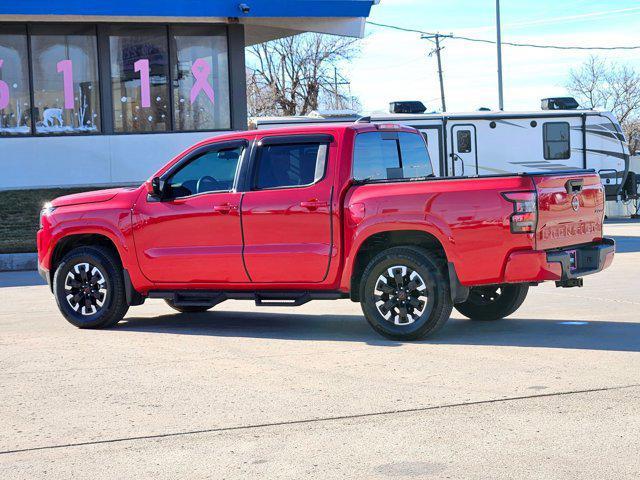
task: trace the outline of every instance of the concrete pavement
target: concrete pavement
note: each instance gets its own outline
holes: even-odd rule
[[[225,302],[206,314],[176,314],[159,300],[132,309],[118,328],[105,331],[80,331],[68,325],[57,311],[54,300],[33,272],[2,273],[0,282],[0,478],[10,478],[310,478],[639,478],[638,436],[640,418],[640,222],[607,223],[606,233],[617,238],[619,253],[611,269],[586,279],[583,289],[558,289],[548,284],[532,289],[523,307],[509,319],[491,323],[471,322],[456,314],[437,336],[420,343],[390,342],[376,335],[363,320],[359,306],[348,301],[311,303],[297,309],[257,308],[248,302]]]

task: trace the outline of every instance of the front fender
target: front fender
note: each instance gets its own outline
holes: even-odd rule
[[[77,208],[70,207],[43,219],[43,227],[38,233],[38,243],[39,265],[42,269],[50,270],[52,266],[52,261],[55,250],[62,240],[71,236],[91,234],[103,236],[111,241],[117,250],[124,268],[129,269],[137,269],[133,244],[131,224],[131,214],[129,210],[114,211],[110,210],[96,210],[89,212],[79,212]]]

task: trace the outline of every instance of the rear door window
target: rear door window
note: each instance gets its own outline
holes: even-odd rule
[[[433,173],[429,156],[425,142],[421,135],[405,132],[365,132],[357,135],[355,140],[353,164],[353,179],[358,180],[385,180],[415,178],[427,176]]]
[[[313,184],[321,179],[324,175],[327,153],[327,145],[318,143],[287,144],[265,145],[259,148],[257,159],[257,164],[254,181],[254,189],[265,189],[295,187]]]

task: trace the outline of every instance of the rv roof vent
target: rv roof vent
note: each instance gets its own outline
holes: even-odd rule
[[[549,98],[541,99],[541,106],[542,110],[570,110],[577,109],[579,106],[578,102],[572,97],[553,97]]]
[[[396,101],[394,102],[390,102],[389,107],[390,113],[419,114],[426,112],[426,108],[421,101]]]

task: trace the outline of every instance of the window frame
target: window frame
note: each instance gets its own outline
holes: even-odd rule
[[[256,192],[263,191],[286,190],[305,188],[315,185],[326,179],[330,155],[330,146],[333,141],[333,136],[321,134],[319,135],[295,135],[283,137],[274,136],[272,137],[265,137],[257,141],[253,149],[247,178],[248,182],[247,186],[247,191]],[[263,152],[263,148],[269,146],[306,145],[311,145],[326,146],[324,168],[321,177],[308,184],[258,188],[256,185],[260,162],[260,156]],[[320,154],[320,147],[317,153]]]
[[[28,66],[30,89],[32,124],[31,134],[23,136],[27,137],[50,138],[79,137],[86,137],[103,135],[105,127],[104,121],[105,107],[103,103],[102,71],[99,32],[98,23],[26,23],[28,55]],[[95,35],[96,41],[96,50],[97,84],[98,88],[97,97],[99,101],[99,109],[100,127],[99,131],[93,132],[71,132],[62,134],[50,133],[37,133],[36,126],[35,110],[36,112],[33,67],[33,56],[32,37],[42,35],[53,36],[84,35],[88,36]],[[68,26],[76,29],[71,33],[69,33]],[[108,117],[112,120],[112,114]]]
[[[18,135],[4,135],[0,134],[0,139],[17,138],[27,138],[36,136],[35,131],[35,121],[33,117],[34,109],[34,100],[33,77],[31,63],[31,49],[30,34],[27,23],[0,23],[1,28],[6,29],[4,34],[9,35],[24,35],[26,40],[27,57],[26,61],[27,67],[27,80],[29,91],[29,108],[30,126],[29,133]]]
[[[231,54],[232,44],[229,25],[222,23],[182,23],[142,22],[133,24],[126,22],[40,22],[0,21],[0,28],[6,29],[11,34],[17,31],[27,32],[27,60],[29,84],[30,112],[32,120],[30,133],[19,135],[2,135],[1,139],[24,138],[54,138],[135,135],[160,135],[190,133],[205,133],[228,132],[238,129],[233,127],[238,111],[234,106],[234,87],[231,80],[237,67]],[[34,117],[35,106],[33,84],[32,46],[31,37],[38,34],[55,35],[69,35],[82,29],[96,33],[98,84],[99,111],[101,124],[101,132],[73,132],[62,134],[36,133]],[[115,127],[110,73],[111,69],[109,39],[113,27],[125,27],[129,25],[140,27],[164,27],[168,48],[169,68],[170,127],[167,131],[129,132],[116,132]],[[229,128],[190,130],[174,130],[173,93],[173,83],[171,77],[175,63],[171,41],[173,27],[180,28],[186,27],[191,30],[183,36],[224,35],[227,43],[227,78],[229,94],[228,100],[229,118]]]
[[[170,110],[171,114],[170,133],[192,133],[205,132],[228,131],[233,130],[232,94],[233,88],[231,81],[231,75],[232,62],[230,57],[229,32],[226,24],[211,24],[213,25],[202,24],[178,23],[180,24],[167,24],[168,53],[169,57],[169,92],[171,105]],[[215,129],[211,130],[207,129],[191,130],[174,130],[174,126],[176,122],[173,100],[174,88],[172,76],[176,65],[177,55],[174,60],[174,50],[172,44],[172,36],[175,35],[175,30],[183,30],[188,33],[180,33],[181,36],[224,36],[226,40],[227,54],[227,86],[229,94],[228,98],[229,122],[229,128],[225,129]],[[216,34],[212,33],[212,29],[219,30],[220,33]]]
[[[550,122],[544,122],[542,126],[543,138],[543,158],[546,160],[565,160],[571,158],[571,137],[570,139],[571,126],[569,122],[565,121],[552,121]],[[567,156],[560,157],[554,158],[547,156],[547,150],[546,146],[548,142],[553,143],[564,143],[560,140],[547,140],[547,125],[566,125],[567,131]]]
[[[205,154],[221,150],[241,147],[243,149],[237,163],[231,188],[227,190],[219,190],[203,192],[185,196],[177,197],[163,197],[162,200],[168,202],[188,199],[204,195],[222,193],[233,193],[238,191],[238,185],[241,170],[250,148],[248,139],[233,140],[210,143],[196,149],[186,155],[160,176],[160,182],[166,187],[171,178],[188,165]]]

